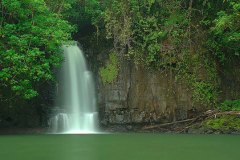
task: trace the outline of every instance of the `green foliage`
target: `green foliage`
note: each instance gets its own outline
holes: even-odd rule
[[[228,60],[239,58],[239,52],[240,48],[239,41],[239,9],[240,4],[239,0],[217,1],[210,0],[198,1],[186,1],[182,0],[178,1],[174,0],[167,1],[163,0],[143,0],[140,4],[138,0],[105,0],[100,2],[105,27],[105,31],[108,38],[113,40],[113,48],[121,54],[126,53],[129,59],[133,59],[135,63],[144,65],[145,67],[159,70],[168,69],[174,70],[177,76],[186,81],[192,91],[194,101],[199,102],[207,106],[212,106],[216,104],[218,100],[219,93],[217,68],[219,63]],[[197,51],[201,48],[204,48],[203,51]]]
[[[227,2],[226,6],[229,6],[224,9],[217,12],[217,15],[213,21],[213,24],[210,29],[210,37],[207,44],[210,49],[214,55],[216,55],[222,63],[225,63],[237,58],[239,59],[240,57],[240,42],[239,44],[240,38],[240,1],[237,1],[231,0]]]
[[[232,116],[228,115],[229,116],[223,116],[216,118],[205,121],[203,125],[205,128],[219,130],[240,130],[240,118],[236,116]]]
[[[186,11],[181,11],[183,1],[145,1],[140,4],[131,0],[133,8],[133,11],[132,11],[134,19],[133,24],[134,42],[133,43],[140,53],[142,57],[141,58],[143,64],[152,68],[159,69],[163,67],[168,67],[175,63],[178,56],[176,49],[178,48],[177,43],[186,35],[181,34],[188,24],[188,20],[186,17]],[[140,55],[136,54],[135,57]]]
[[[4,91],[4,93],[8,93],[8,95],[4,94],[5,98],[11,96],[17,95],[25,99],[30,99],[38,94],[36,88],[40,82],[53,79],[52,72],[52,67],[58,65],[62,58],[61,55],[61,50],[59,46],[65,41],[70,40],[70,32],[72,31],[72,27],[66,21],[61,19],[61,15],[53,13],[48,8],[43,0],[2,0],[0,4],[0,9],[1,15],[0,22],[0,89]]]
[[[208,105],[216,103],[217,97],[218,95],[215,88],[213,87],[215,86],[210,83],[204,82],[206,81],[200,81],[202,82],[197,82],[193,83],[193,97],[194,101],[199,102],[205,105]]]
[[[218,87],[216,67],[211,58],[211,56],[205,55],[208,51],[194,52],[192,45],[192,41],[197,41],[191,37],[194,36],[190,28],[196,27],[199,24],[194,24],[193,15],[193,6],[190,2],[172,0],[168,1],[160,0],[151,0],[153,1],[144,0],[140,3],[136,0],[120,0],[110,3],[106,3],[106,8],[103,12],[107,38],[112,38],[114,48],[122,54],[124,49],[126,50],[128,58],[133,59],[135,63],[144,65],[144,66],[158,70],[165,69],[174,70],[178,78],[184,80],[192,91],[194,101],[207,106],[212,106],[217,103],[218,95],[219,94]],[[205,74],[205,80],[201,75]],[[198,30],[194,32],[202,32]],[[205,59],[209,57],[209,61]],[[200,4],[201,6],[207,4]]]
[[[222,111],[240,111],[240,100],[227,100],[225,101],[219,105],[218,109]]]
[[[106,3],[105,9],[102,14],[103,15],[103,19],[105,23],[106,37],[106,38],[110,39],[114,39],[113,40],[114,49],[120,51],[121,53],[123,49],[124,50],[126,46],[130,47],[131,38],[132,34],[131,25],[132,27],[132,20],[130,16],[129,17],[130,12],[129,7],[129,3],[128,1],[124,1],[114,0],[110,3]]]
[[[201,53],[199,50],[199,54],[194,54],[196,55],[192,56],[188,53],[184,54],[183,59],[179,64],[177,77],[187,83],[192,92],[194,102],[196,102],[208,107],[211,107],[218,103],[217,102],[219,96],[218,79],[215,63],[212,62],[210,57],[204,57],[204,53]]]
[[[105,85],[107,83],[111,83],[117,78],[119,70],[118,62],[119,64],[118,59],[116,53],[115,54],[114,52],[109,55],[109,60],[106,65],[105,67],[101,67],[99,73],[102,79],[102,81]]]
[[[85,35],[90,33],[87,32],[92,32],[92,30],[91,30],[94,26],[97,27],[96,23],[100,21],[99,20],[101,16],[102,9],[99,1],[97,0],[57,0],[58,2],[57,4],[56,0],[47,0],[50,7],[56,14],[57,11],[57,13],[61,12],[64,18],[67,20],[77,28],[77,36],[80,32],[80,35]]]
[[[240,4],[239,0],[215,1],[211,0],[197,1],[173,0],[142,0],[140,4],[138,0],[55,0],[41,0],[37,2],[33,0],[1,0],[1,8],[4,14],[0,19],[1,24],[0,39],[1,58],[0,75],[3,89],[11,87],[11,91],[23,96],[26,92],[25,98],[29,98],[38,94],[34,88],[37,83],[44,80],[52,80],[51,68],[59,63],[61,59],[58,53],[60,52],[57,46],[70,37],[69,33],[72,28],[69,25],[63,18],[75,25],[78,30],[76,37],[80,37],[90,32],[93,33],[89,39],[89,44],[94,39],[98,39],[98,34],[101,33],[113,42],[112,47],[120,57],[115,61],[110,53],[110,59],[106,66],[100,69],[100,74],[104,83],[110,83],[115,79],[118,73],[118,61],[122,60],[122,57],[128,57],[136,63],[141,64],[148,68],[159,70],[165,69],[169,69],[181,79],[188,83],[193,95],[194,101],[209,106],[217,103],[219,93],[217,68],[219,63],[239,58],[239,9]],[[203,51],[198,49],[206,47]]]
[[[122,53],[125,48],[127,48],[128,56],[133,58],[135,62],[143,64],[148,67],[155,68],[163,67],[171,65],[176,61],[177,54],[165,52],[166,48],[171,48],[176,49],[173,43],[179,43],[183,33],[188,23],[188,19],[186,17],[186,11],[181,10],[182,6],[185,2],[183,1],[177,1],[173,0],[169,1],[163,1],[157,0],[149,1],[145,0],[140,3],[136,0],[123,0],[119,1],[115,0],[111,3],[106,3],[106,10],[103,11],[103,18],[105,22],[105,27],[107,35],[107,38],[112,38],[114,43],[114,48]],[[173,39],[172,41],[168,41],[168,39]]]
[[[70,9],[72,6],[73,5],[80,0],[44,0],[44,1],[48,7],[51,11],[51,12],[56,13],[61,13],[65,11]]]

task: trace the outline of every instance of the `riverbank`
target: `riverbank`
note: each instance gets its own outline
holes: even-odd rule
[[[101,133],[165,133],[188,134],[240,134],[240,112],[234,111],[223,112],[213,111],[208,111],[196,117],[189,119],[178,121],[166,123],[154,123],[148,124],[150,123],[134,124],[114,124],[100,125],[99,129]],[[37,128],[0,128],[0,135],[7,135],[38,134],[44,134],[49,132],[49,128],[45,127],[46,128],[41,127]]]
[[[38,134],[43,134],[47,133],[49,129],[47,128],[0,128],[0,135],[23,135],[27,134],[25,135]]]
[[[108,125],[101,127],[107,132],[116,132],[114,133],[123,132],[128,132],[149,133],[174,133],[195,134],[240,134],[240,112],[233,111],[225,112],[212,111],[208,111],[197,117],[189,119],[178,121],[166,123],[152,124],[120,124]]]

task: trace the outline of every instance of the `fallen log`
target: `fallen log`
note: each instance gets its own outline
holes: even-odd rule
[[[154,125],[148,126],[144,126],[142,129],[144,130],[158,128],[167,126],[176,124],[180,123],[184,123],[193,121],[197,119],[198,118],[191,118],[193,119],[189,119],[178,121],[167,123]]]

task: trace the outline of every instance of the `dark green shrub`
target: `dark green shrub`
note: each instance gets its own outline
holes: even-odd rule
[[[222,102],[218,108],[219,110],[226,111],[240,111],[240,100],[227,100],[223,102],[223,104]]]

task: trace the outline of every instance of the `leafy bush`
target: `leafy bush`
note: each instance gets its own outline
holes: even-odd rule
[[[239,130],[240,128],[240,118],[235,116],[233,116],[227,115],[229,116],[224,116],[217,118],[208,120],[205,122],[204,122],[203,126],[209,129],[224,130],[228,130],[232,129]]]
[[[227,100],[223,102],[223,104],[222,102],[218,108],[219,110],[226,111],[240,111],[240,100]]]
[[[215,55],[219,58],[219,60],[223,63],[227,62],[233,59],[240,58],[240,47],[239,43],[240,39],[240,18],[239,14],[240,10],[240,3],[239,1],[235,2],[235,0],[231,0],[225,3],[229,4],[225,6],[229,9],[225,9],[218,12],[217,11],[217,16],[214,20],[213,22],[213,26],[211,27],[210,32],[211,35],[208,41],[208,44],[211,49]]]

